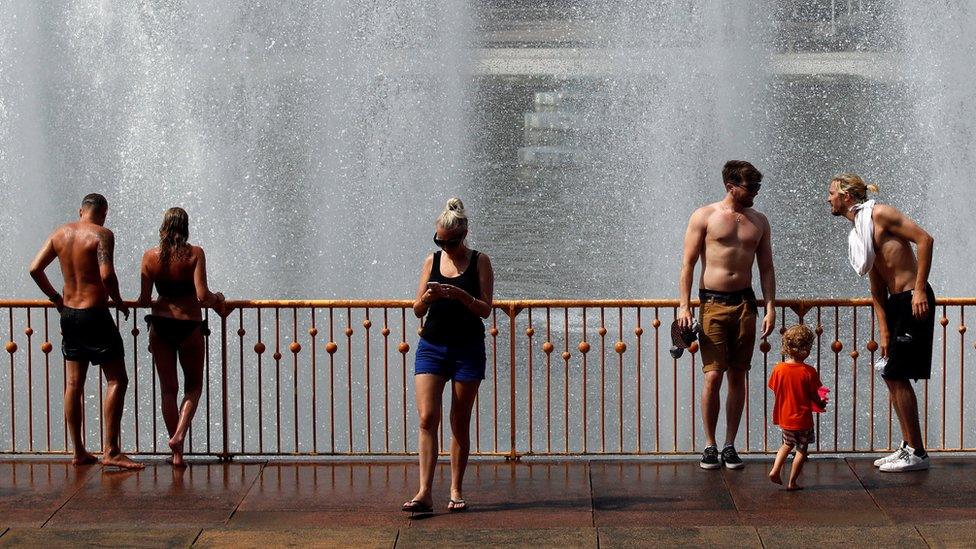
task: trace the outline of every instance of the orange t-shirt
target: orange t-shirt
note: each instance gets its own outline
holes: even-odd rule
[[[812,402],[819,399],[818,390],[822,384],[816,369],[806,364],[794,364],[782,362],[776,365],[769,379],[768,386],[775,393],[775,402],[773,412],[773,423],[787,430],[808,430],[813,428]]]

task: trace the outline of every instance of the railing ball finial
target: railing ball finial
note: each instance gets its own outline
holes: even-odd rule
[[[12,354],[16,352],[18,348],[17,344],[16,343],[12,341],[8,341],[5,346],[6,351],[10,354]]]
[[[311,337],[313,337],[317,336],[318,332],[318,330],[317,328],[313,326],[314,327],[309,328],[308,332]]]
[[[402,354],[406,354],[410,349],[410,345],[406,342],[401,342],[398,346],[398,351]]]
[[[694,341],[689,345],[688,350],[691,354],[695,354],[697,353],[699,349],[699,345],[698,341]]]
[[[497,328],[496,327],[492,327],[489,331],[490,335],[493,337],[497,337],[497,336],[499,332]]]
[[[947,317],[943,316],[939,321],[941,326],[946,327],[949,322],[949,320]]]
[[[660,327],[661,323],[661,322],[659,319],[655,318],[652,322],[652,326],[656,329]]]
[[[53,345],[49,342],[46,341],[41,344],[40,348],[42,352],[46,354],[50,353],[53,349]]]
[[[579,351],[583,354],[587,354],[590,349],[590,345],[587,341],[583,341],[579,343],[578,347]]]
[[[389,328],[388,327],[384,327],[381,331],[381,335],[385,337],[389,336],[391,332]]]
[[[562,356],[563,360],[569,361],[568,360],[570,359],[571,355],[568,351],[564,351],[561,356]]]
[[[831,348],[833,352],[838,353],[842,351],[843,349],[843,345],[841,341],[837,340],[836,340],[831,344]]]
[[[869,352],[876,352],[879,347],[879,345],[876,341],[872,340],[867,343],[866,347]]]
[[[859,357],[859,352],[856,350],[854,350],[850,352],[850,357],[855,360]]]
[[[554,345],[550,342],[546,341],[542,346],[542,351],[547,354],[551,354],[554,349]]]
[[[601,326],[598,330],[598,333],[601,337],[606,335],[607,331],[607,329],[606,328]]]
[[[344,334],[348,337],[352,336],[354,332],[354,331],[351,327],[347,327],[344,331]]]
[[[372,324],[371,320],[369,319],[367,319],[363,321],[363,325],[365,329],[369,330],[371,328]]]
[[[263,354],[266,350],[266,345],[262,342],[257,342],[254,347],[254,351],[259,355]]]
[[[246,330],[243,328],[239,328],[237,331],[237,335],[240,337],[242,337],[246,334]]]
[[[967,327],[964,325],[960,325],[958,329],[959,333],[961,334],[965,334],[967,330]]]
[[[817,336],[818,336],[822,335],[824,331],[822,326],[820,325],[818,325],[815,329],[814,331]]]
[[[528,337],[533,337],[535,332],[535,331],[533,327],[530,327],[526,329],[526,332],[525,332]]]
[[[337,351],[338,347],[336,343],[332,341],[326,343],[325,348],[326,352],[331,355],[335,353]]]
[[[625,352],[627,348],[626,344],[622,341],[617,341],[615,344],[614,348],[616,353],[621,354]]]
[[[765,339],[763,339],[759,346],[760,351],[764,354],[768,354],[771,349],[771,344]]]
[[[302,347],[297,341],[293,341],[289,346],[290,351],[294,354],[298,354],[301,351]]]
[[[31,337],[33,335],[34,331],[32,327],[29,327],[25,328],[24,332],[27,337]]]

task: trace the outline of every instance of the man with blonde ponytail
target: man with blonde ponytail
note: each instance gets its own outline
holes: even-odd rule
[[[889,398],[899,420],[904,439],[897,451],[873,462],[882,472],[902,472],[927,469],[929,464],[919,423],[917,400],[911,381],[930,378],[934,327],[935,297],[928,278],[932,262],[933,238],[917,224],[895,208],[866,199],[868,191],[877,192],[877,185],[867,185],[857,174],[845,173],[831,178],[827,198],[833,215],[846,218],[854,225],[849,239],[851,265],[859,275],[869,274],[873,305],[879,328],[880,359],[877,365],[889,389]],[[916,245],[917,257],[912,248],[912,243]]]
[[[751,365],[756,337],[757,303],[752,286],[753,265],[758,264],[765,309],[760,337],[767,337],[775,325],[775,277],[772,255],[770,226],[766,217],[752,207],[761,186],[762,175],[749,161],[731,160],[723,166],[722,177],[726,194],[722,200],[697,209],[691,216],[684,239],[683,260],[679,282],[679,299],[678,322],[684,329],[692,329],[693,319],[690,310],[690,299],[695,265],[701,258],[702,268],[699,284],[701,334],[700,339],[701,359],[704,375],[701,403],[706,445],[700,464],[701,469],[741,468],[745,465],[735,450],[734,444],[746,398],[746,377]],[[719,452],[715,435],[720,408],[720,391],[724,378],[728,381],[725,444]]]

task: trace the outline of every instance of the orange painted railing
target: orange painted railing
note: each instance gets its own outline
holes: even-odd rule
[[[420,325],[406,300],[268,301],[231,301],[232,313],[222,318],[209,311],[204,393],[188,441],[189,454],[229,457],[240,455],[404,455],[416,452],[416,413],[413,401],[412,362]],[[684,454],[700,451],[703,445],[699,403],[702,374],[694,351],[672,360],[668,327],[677,312],[675,300],[498,300],[486,324],[487,372],[472,421],[472,453],[481,455]],[[881,378],[875,371],[877,327],[869,300],[862,299],[778,300],[778,323],[781,328],[802,321],[814,328],[818,339],[809,360],[832,390],[829,411],[817,416],[817,450],[832,453],[881,451],[898,445],[900,434]],[[62,403],[64,370],[56,312],[47,301],[0,300],[0,339],[4,340],[10,366],[0,370],[0,401],[9,404],[0,414],[0,454],[67,453]],[[976,406],[965,399],[976,390],[976,373],[967,370],[966,311],[976,305],[975,298],[939,298],[931,380],[916,384],[924,437],[930,451],[976,450]],[[159,393],[140,309],[127,320],[116,314],[125,339],[129,383],[121,440],[126,451],[138,454],[165,453],[167,435],[158,409]],[[748,382],[748,397],[738,439],[741,451],[760,454],[779,447],[778,431],[771,423],[772,396],[764,384],[780,355],[778,332],[758,344]],[[101,384],[92,381],[89,373],[85,431],[87,439],[99,441]],[[450,432],[441,432],[445,449]]]

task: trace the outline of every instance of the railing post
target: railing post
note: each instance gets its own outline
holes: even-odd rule
[[[221,461],[230,461],[229,446],[228,407],[228,380],[227,325],[227,314],[220,314],[221,324],[221,396],[222,418],[222,430],[223,436]]]
[[[516,365],[516,317],[517,311],[514,304],[510,304],[508,313],[510,318],[510,451],[509,460],[517,460],[519,456],[516,450]]]

